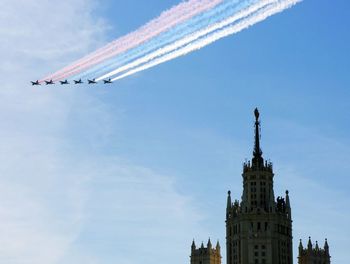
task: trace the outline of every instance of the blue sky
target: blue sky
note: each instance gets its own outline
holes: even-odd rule
[[[63,1],[5,1],[0,12],[0,45],[2,81],[0,112],[0,262],[10,264],[133,263],[189,263],[190,246],[193,238],[199,243],[208,239],[219,240],[223,248],[225,244],[224,223],[227,190],[231,189],[233,198],[240,198],[242,189],[242,162],[251,156],[253,144],[253,109],[259,106],[262,122],[262,149],[265,157],[274,163],[276,197],[288,189],[291,196],[295,249],[300,237],[305,242],[309,235],[323,245],[324,238],[328,237],[333,263],[347,264],[350,213],[346,210],[350,201],[349,188],[350,151],[349,147],[350,67],[349,2],[344,0],[334,1],[307,0],[292,8],[238,34],[224,39],[201,50],[122,80],[108,87],[30,87],[27,81],[42,77],[106,43],[135,29],[179,2],[174,0],[126,1],[79,0]]]

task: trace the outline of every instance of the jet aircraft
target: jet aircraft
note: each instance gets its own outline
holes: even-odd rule
[[[111,84],[112,82],[111,78],[107,79],[109,80],[103,80],[104,82],[104,84]]]
[[[74,83],[77,84],[82,84],[83,83],[81,79],[77,80],[74,80]]]
[[[95,84],[98,83],[94,80],[96,79],[89,80],[88,78],[88,84]]]
[[[45,81],[46,85],[50,85],[54,84],[53,80],[52,79],[49,81]]]
[[[31,81],[31,82],[33,86],[36,85],[41,85],[38,80],[36,81]]]
[[[61,85],[64,85],[69,84],[68,80],[67,79],[64,81],[60,81]]]

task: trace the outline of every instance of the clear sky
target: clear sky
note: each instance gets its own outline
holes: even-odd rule
[[[106,43],[135,29],[179,2],[174,0],[123,1],[85,0],[56,1],[38,0],[4,0],[0,12],[0,68],[2,83],[0,97],[0,264],[85,264],[189,263],[190,246],[193,238],[199,243],[208,239],[219,240],[225,253],[225,211],[227,190],[231,189],[233,198],[240,199],[242,188],[242,162],[252,157],[254,110],[257,106],[261,111],[263,156],[274,163],[276,196],[283,195],[287,188],[290,192],[293,218],[294,256],[296,260],[298,240],[306,241],[309,236],[323,246],[324,238],[328,238],[333,263],[348,264],[350,182],[349,178],[350,164],[350,73],[350,33],[350,1],[308,0],[249,29],[215,43],[201,50],[122,80],[110,86],[75,86],[31,87],[29,82],[56,70]]]

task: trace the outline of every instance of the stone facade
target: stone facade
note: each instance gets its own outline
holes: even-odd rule
[[[221,259],[220,246],[218,241],[215,248],[213,248],[210,240],[209,238],[207,245],[205,248],[202,242],[201,246],[197,249],[194,240],[191,247],[191,254],[190,259],[191,257],[190,263],[193,264],[221,264]]]

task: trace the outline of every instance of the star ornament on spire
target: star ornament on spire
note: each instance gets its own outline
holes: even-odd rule
[[[256,119],[256,121],[258,121],[260,113],[259,115],[259,113],[258,108],[255,108],[254,112]]]

